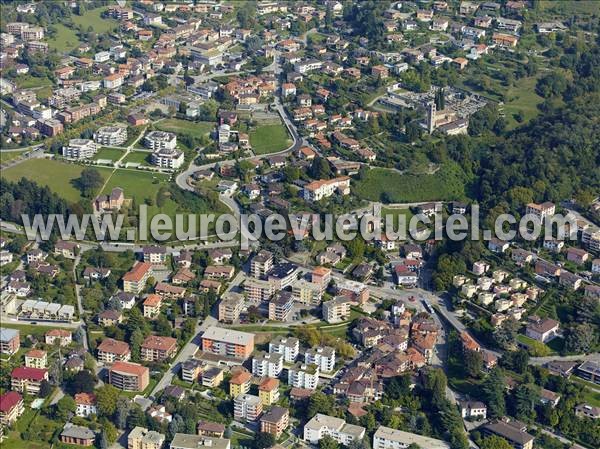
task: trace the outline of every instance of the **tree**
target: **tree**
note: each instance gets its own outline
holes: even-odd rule
[[[321,179],[329,179],[331,176],[331,170],[329,164],[327,160],[319,156],[317,156],[313,161],[309,169],[309,175],[314,179],[320,180]]]
[[[597,342],[596,330],[594,326],[588,323],[583,323],[581,324],[575,324],[569,328],[565,341],[565,351],[572,353],[578,353],[578,354],[591,352]]]
[[[327,435],[320,439],[319,441],[319,449],[340,449],[340,444],[334,439],[331,436]]]
[[[465,351],[463,360],[464,364],[465,373],[469,376],[473,378],[477,378],[481,373],[483,366],[483,358],[481,352],[468,350]]]
[[[69,395],[65,395],[57,402],[55,408],[56,416],[59,420],[64,421],[69,419],[76,410],[76,404],[73,398]]]
[[[77,187],[80,189],[82,196],[89,198],[96,194],[98,190],[104,183],[103,179],[99,171],[93,168],[85,168],[81,173],[80,177],[74,181]]]
[[[508,441],[501,437],[494,435],[487,437],[482,440],[479,445],[480,449],[512,449],[512,446],[508,442]]]
[[[53,390],[53,386],[47,381],[46,380],[42,380],[40,387],[39,395],[41,398],[45,398],[49,396],[51,394]]]
[[[105,431],[103,429],[100,433],[99,439],[98,442],[98,449],[108,449],[108,442]]]
[[[132,333],[130,338],[131,348],[131,354],[132,360],[136,361],[140,361],[141,351],[141,345],[144,339],[144,335],[140,329],[135,329]]]
[[[86,370],[82,370],[73,375],[71,379],[66,384],[66,390],[73,395],[79,393],[83,392],[88,393],[92,393],[94,390],[96,382],[96,377],[90,371]]]
[[[277,443],[275,436],[270,433],[264,432],[258,432],[254,438],[254,449],[264,449],[272,447]]]
[[[329,415],[333,413],[335,404],[333,395],[327,395],[321,391],[317,391],[309,397],[309,403],[307,411],[307,417],[311,418],[318,413]]]
[[[492,418],[496,418],[504,416],[506,414],[505,391],[505,379],[500,367],[495,367],[485,379],[481,387],[484,400],[488,406],[488,416]]]
[[[97,406],[99,414],[107,417],[111,417],[116,411],[117,400],[119,396],[119,392],[116,388],[111,385],[107,385],[105,384],[96,390]]]

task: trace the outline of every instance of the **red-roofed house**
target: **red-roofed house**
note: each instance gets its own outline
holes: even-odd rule
[[[22,393],[25,392],[36,395],[39,393],[42,380],[48,380],[48,370],[44,369],[24,367],[16,367],[11,373],[11,388],[14,390]]]
[[[24,409],[22,395],[14,391],[8,391],[0,396],[0,425],[5,426],[9,426],[17,421],[18,417],[23,413]]]

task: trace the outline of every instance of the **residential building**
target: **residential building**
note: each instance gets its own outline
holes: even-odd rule
[[[552,339],[558,335],[560,323],[555,320],[548,318],[542,318],[534,315],[529,317],[528,323],[526,327],[526,336],[538,341],[544,343]]]
[[[145,135],[144,141],[145,145],[149,148],[155,151],[164,149],[169,150],[175,150],[177,143],[177,139],[176,134],[162,131],[152,131]]]
[[[593,361],[586,361],[577,368],[576,372],[577,376],[589,381],[600,385],[600,363]]]
[[[204,448],[215,449],[231,449],[231,444],[229,439],[221,438],[216,438],[203,435],[194,435],[190,434],[176,433],[171,442],[169,449],[200,449]]]
[[[224,434],[225,430],[225,425],[223,424],[207,421],[199,421],[197,424],[197,434],[214,438],[222,438]]]
[[[141,360],[152,362],[161,362],[171,358],[177,353],[177,342],[176,338],[153,335],[147,336],[141,345]]]
[[[43,350],[36,349],[32,349],[25,354],[25,366],[33,368],[47,368],[47,352]]]
[[[95,155],[98,149],[98,145],[92,140],[86,139],[70,139],[68,146],[63,146],[62,151],[63,156],[66,158],[79,160],[88,159]]]
[[[269,353],[279,354],[283,355],[283,360],[288,363],[294,363],[299,353],[299,340],[294,337],[288,337],[280,335],[274,338],[269,344]]]
[[[0,353],[4,354],[11,355],[17,352],[20,348],[20,334],[19,330],[15,329],[5,328],[0,328]]]
[[[93,136],[96,143],[103,146],[110,146],[112,147],[121,145],[127,141],[127,126],[104,126],[97,129]]]
[[[600,407],[593,406],[588,404],[580,404],[575,407],[575,415],[582,418],[587,418],[597,420],[595,419],[600,419]]]
[[[304,279],[300,279],[292,285],[292,293],[294,301],[302,304],[309,305],[316,305],[320,304],[322,295],[322,287],[320,283],[310,282]]]
[[[116,361],[129,361],[131,357],[131,351],[128,343],[110,338],[105,338],[97,348],[98,354],[98,361],[102,363],[110,364]]]
[[[329,436],[339,443],[347,446],[353,441],[360,441],[364,438],[366,430],[364,427],[345,423],[343,419],[318,413],[305,424],[303,440],[311,444],[317,444],[325,436]]]
[[[155,265],[163,265],[166,261],[167,255],[166,248],[163,246],[150,245],[152,246],[144,246],[142,249],[143,262]]]
[[[267,377],[260,383],[258,388],[259,392],[259,397],[264,406],[267,407],[275,403],[279,400],[279,380],[269,377]]]
[[[211,388],[215,388],[219,386],[223,382],[224,374],[222,369],[215,367],[211,367],[202,372],[201,378],[201,382],[203,386]]]
[[[234,418],[249,421],[256,421],[262,413],[262,403],[259,397],[248,394],[241,394],[234,398]]]
[[[119,389],[126,391],[143,391],[149,385],[149,369],[139,364],[121,361],[116,361],[108,370],[109,383]]]
[[[60,435],[60,441],[65,444],[68,444],[82,446],[93,446],[95,439],[95,433],[87,427],[82,426],[78,426],[71,423],[66,423]]]
[[[450,445],[444,441],[416,434],[390,428],[383,426],[379,426],[373,436],[373,449],[405,449],[412,445],[416,445],[417,447],[431,449],[450,449]]]
[[[156,150],[152,154],[151,159],[152,163],[160,168],[176,170],[182,166],[184,162],[184,152],[173,149],[162,148]]]
[[[318,201],[324,198],[332,196],[334,193],[338,193],[342,195],[346,195],[350,193],[350,178],[346,176],[339,177],[327,180],[322,180],[314,181],[304,186],[303,191],[303,198],[307,201]]]
[[[333,300],[327,301],[322,304],[322,311],[323,319],[329,323],[336,323],[341,322],[347,319],[350,315],[351,301],[345,296],[336,296]]]
[[[244,282],[244,291],[246,294],[249,301],[258,304],[261,302],[269,300],[273,293],[273,288],[272,284],[268,281],[260,279],[252,278],[247,278]]]
[[[268,311],[269,310],[268,316],[269,320],[278,321],[288,321],[291,315],[293,307],[294,299],[291,292],[287,291],[280,291],[269,303]]]
[[[22,395],[15,391],[8,391],[0,395],[0,426],[8,427],[13,425],[24,412],[24,404]]]
[[[203,366],[203,362],[194,358],[190,358],[181,364],[181,379],[187,382],[192,383],[197,381],[202,372]]]
[[[251,263],[250,269],[250,273],[253,277],[258,278],[264,277],[273,267],[273,256],[271,252],[264,250],[262,250],[252,258]]]
[[[314,364],[318,366],[320,371],[326,373],[330,373],[334,371],[336,358],[335,349],[326,345],[325,347],[319,347],[308,349],[305,353],[305,362],[307,365]]]
[[[253,375],[244,369],[240,369],[239,371],[233,374],[229,382],[229,393],[231,397],[236,397],[242,394],[248,393],[250,389],[252,376]]]
[[[487,408],[485,404],[481,402],[477,401],[459,401],[459,405],[461,412],[462,418],[474,418],[478,420],[485,420],[487,415]]]
[[[165,435],[155,431],[149,430],[139,426],[132,429],[127,438],[127,449],[161,449],[165,441]]]
[[[39,393],[42,381],[48,381],[48,369],[21,367],[15,367],[11,373],[11,389],[21,393],[25,393],[35,395]]]
[[[499,420],[485,425],[480,428],[481,433],[484,435],[496,435],[505,439],[516,449],[533,449],[534,437],[526,432],[526,427],[521,423],[517,421],[511,421],[507,422]]]
[[[230,292],[222,296],[221,300],[218,306],[218,320],[227,323],[232,323],[236,322],[239,318],[242,311],[244,307],[244,298],[240,293]]]
[[[53,345],[57,343],[61,346],[67,346],[72,343],[72,333],[65,329],[53,329],[45,332],[45,343],[49,345]]]
[[[317,388],[319,377],[319,367],[316,365],[308,365],[298,362],[288,369],[288,384],[293,387],[313,390]]]
[[[93,414],[97,414],[96,398],[95,394],[91,393],[86,393],[84,392],[75,394],[74,398],[76,405],[76,410],[75,415],[81,417],[87,417]]]
[[[274,353],[258,352],[254,357],[252,361],[252,374],[258,377],[271,377],[275,378],[279,376],[283,369],[283,355]]]
[[[250,356],[254,349],[254,334],[211,326],[206,330],[202,336],[202,349],[203,351],[225,356],[229,356],[237,358],[246,359]]]
[[[136,295],[140,294],[146,286],[147,279],[152,275],[152,267],[150,264],[143,262],[136,262],[131,270],[124,275],[122,279],[123,281],[123,290],[127,293],[132,293]]]
[[[162,305],[162,297],[157,294],[149,294],[146,298],[143,303],[143,313],[144,317],[152,319],[156,318],[160,314],[160,310]]]
[[[260,426],[261,432],[272,434],[277,440],[289,426],[289,410],[286,408],[274,406],[260,417]]]

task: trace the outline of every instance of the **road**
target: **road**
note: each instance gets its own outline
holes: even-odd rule
[[[575,355],[565,356],[557,356],[537,357],[533,357],[528,360],[531,365],[542,365],[549,362],[554,361],[592,361],[600,363],[600,353],[592,353],[590,354]]]
[[[153,389],[150,395],[150,399],[155,399],[157,393],[170,385],[173,378],[175,376],[179,373],[181,363],[193,356],[200,347],[201,339],[201,334],[209,327],[218,324],[218,322],[213,316],[209,316],[200,324],[199,320],[196,324],[194,336],[186,344],[171,363],[170,368],[163,376]]]
[[[84,310],[82,302],[81,285],[77,282],[78,278],[77,273],[77,268],[81,260],[81,255],[78,255],[74,261],[72,273],[73,273],[73,278],[75,282],[75,287],[77,302],[78,312],[81,324],[84,331],[84,338],[82,343],[86,351],[89,352],[88,337],[87,325],[84,318]]]

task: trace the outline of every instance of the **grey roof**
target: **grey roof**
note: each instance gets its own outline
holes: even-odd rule
[[[171,443],[171,449],[198,449],[202,447],[209,447],[213,449],[227,449],[230,447],[230,443],[229,439],[219,438],[215,438],[204,436],[190,434],[176,433]]]
[[[0,328],[0,341],[5,342],[7,342],[14,338],[14,337],[19,335],[19,330],[7,328]]]
[[[66,423],[62,432],[61,431],[61,436],[64,436],[81,439],[95,439],[95,433],[87,427],[79,426],[74,425],[70,423]]]

